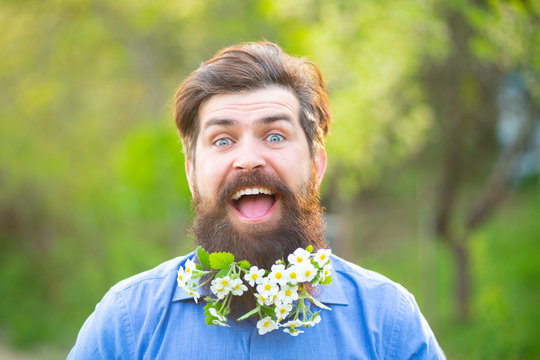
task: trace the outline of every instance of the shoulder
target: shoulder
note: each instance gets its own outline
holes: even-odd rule
[[[112,287],[97,305],[94,311],[84,323],[78,335],[76,343],[68,358],[73,359],[106,358],[112,357],[133,358],[138,347],[142,333],[147,330],[151,331],[166,313],[176,286],[177,269],[192,255],[190,255],[175,258],[165,262],[154,268],[121,281]]]
[[[376,272],[364,268],[334,255],[332,257],[332,265],[336,274],[345,290],[351,292],[353,291],[364,295],[376,297],[393,295],[400,297],[413,299],[413,297],[403,286]]]
[[[444,356],[429,326],[421,312],[413,295],[401,285],[376,272],[368,270],[338,257],[333,255],[332,262],[334,272],[347,298],[349,309],[357,313],[366,326],[380,336],[378,343],[383,346],[379,349],[379,354],[385,354],[384,358],[397,359],[413,357],[421,359],[444,359]]]
[[[188,255],[177,257],[167,261],[159,265],[154,268],[140,273],[123,280],[111,287],[107,294],[108,295],[116,296],[130,293],[140,291],[140,289],[146,289],[150,288],[154,289],[158,289],[162,288],[164,284],[163,282],[166,278],[175,277],[178,269],[186,260],[192,256],[192,254],[188,254]]]

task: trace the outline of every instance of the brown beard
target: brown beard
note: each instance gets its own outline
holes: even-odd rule
[[[202,198],[195,190],[194,195],[195,218],[191,231],[195,237],[196,243],[209,252],[218,252],[225,251],[234,254],[236,261],[243,260],[249,261],[251,265],[270,270],[271,266],[279,259],[286,259],[288,255],[300,247],[305,248],[311,244],[315,250],[328,247],[325,237],[325,225],[322,206],[320,205],[318,189],[314,174],[305,184],[299,194],[294,193],[276,177],[259,170],[246,173],[240,173],[224,182],[216,198]],[[229,199],[238,189],[251,186],[268,188],[274,192],[276,197],[281,202],[281,218],[273,224],[245,224],[239,229],[233,224],[228,214]],[[246,307],[251,308],[255,307],[255,299],[252,291],[248,291],[240,300],[238,311],[244,311]]]

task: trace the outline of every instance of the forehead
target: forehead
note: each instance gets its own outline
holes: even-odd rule
[[[201,127],[204,129],[205,123],[218,119],[228,119],[246,121],[258,120],[269,116],[282,115],[286,116],[298,125],[299,110],[300,106],[296,95],[291,91],[285,88],[277,86],[272,86],[267,88],[255,90],[243,91],[235,93],[222,94],[213,96],[201,107],[199,114]]]

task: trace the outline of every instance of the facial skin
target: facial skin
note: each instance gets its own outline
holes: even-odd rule
[[[200,130],[197,141],[194,165],[186,158],[186,171],[191,191],[202,199],[210,199],[218,194],[221,186],[229,179],[233,178],[239,173],[247,173],[261,171],[278,179],[295,193],[302,193],[310,177],[315,176],[317,187],[322,180],[326,166],[326,155],[323,149],[316,152],[312,158],[309,150],[308,141],[299,121],[299,103],[296,97],[290,90],[275,85],[264,89],[212,96],[201,108],[199,112]],[[279,224],[283,211],[279,195],[239,196],[244,194],[243,190],[259,190],[264,193],[270,190],[261,187],[249,186],[234,189],[225,212],[234,226],[239,230],[248,227],[263,227]],[[258,200],[245,201],[249,198]],[[237,201],[232,199],[241,196]],[[244,201],[244,206],[239,206]]]

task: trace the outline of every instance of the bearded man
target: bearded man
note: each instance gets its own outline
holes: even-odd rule
[[[186,172],[193,198],[195,216],[192,231],[197,243],[208,252],[230,252],[239,260],[244,259],[257,269],[270,270],[275,263],[285,259],[299,248],[327,249],[323,213],[317,193],[326,168],[325,138],[331,118],[326,90],[320,71],[313,62],[287,55],[274,43],[260,42],[237,45],[222,50],[192,73],[181,85],[175,96],[175,117],[186,155]],[[193,253],[166,262],[153,269],[120,282],[109,291],[83,326],[69,359],[119,358],[124,359],[295,359],[303,358],[348,359],[443,359],[444,355],[412,296],[404,288],[380,275],[361,268],[331,255],[331,284],[306,283],[306,297],[299,300],[312,299],[303,310],[315,311],[316,304],[332,308],[312,317],[318,321],[301,323],[302,331],[289,327],[285,332],[273,327],[271,332],[261,331],[256,320],[228,321],[226,328],[218,314],[211,326],[205,323],[205,304],[195,294],[177,285],[179,274],[204,262]],[[231,306],[231,315],[242,314],[258,305],[253,289],[222,305]],[[212,296],[208,286],[201,290]]]

